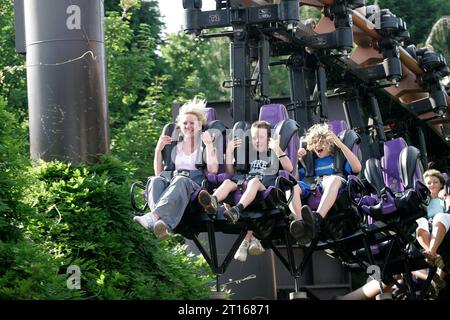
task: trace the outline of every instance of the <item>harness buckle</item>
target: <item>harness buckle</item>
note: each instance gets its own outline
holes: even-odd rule
[[[243,185],[246,180],[247,179],[238,179],[236,183],[237,183],[237,188],[241,193],[243,190]]]
[[[190,171],[184,170],[177,170],[179,171],[174,171],[174,177],[176,176],[180,176],[189,177],[190,175]]]

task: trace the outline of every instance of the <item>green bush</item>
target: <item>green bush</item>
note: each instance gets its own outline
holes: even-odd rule
[[[41,300],[46,299],[58,300],[80,298],[82,293],[76,290],[69,290],[66,285],[67,281],[65,272],[59,273],[62,262],[62,259],[56,259],[51,255],[42,247],[29,241],[11,242],[0,242],[0,300],[11,299]]]
[[[204,260],[186,256],[185,248],[174,242],[168,243],[161,242],[133,222],[129,198],[130,172],[120,161],[112,157],[105,157],[98,164],[87,166],[75,166],[58,162],[44,163],[33,169],[34,176],[39,182],[30,190],[29,201],[38,212],[27,227],[27,235],[35,240],[46,244],[48,250],[64,258],[67,265],[80,265],[82,277],[81,286],[84,297],[95,299],[198,299],[205,298],[209,289],[210,280]]]
[[[34,182],[27,173],[29,164],[26,147],[26,132],[18,123],[15,117],[5,109],[6,102],[0,98],[0,230],[0,299],[67,299],[80,296],[78,292],[67,290],[65,274],[59,274],[59,270],[63,261],[53,255],[49,254],[41,244],[33,242],[25,238],[23,232],[34,213],[33,209],[23,201],[25,195],[28,189]]]
[[[0,241],[18,240],[20,237],[20,226],[23,219],[29,212],[29,208],[21,201],[23,192],[27,186],[27,180],[25,176],[28,160],[22,155],[27,153],[25,149],[26,133],[19,125],[14,115],[5,110],[7,103],[0,96],[0,194]]]

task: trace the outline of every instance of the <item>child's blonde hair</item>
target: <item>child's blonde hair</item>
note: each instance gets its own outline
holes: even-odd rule
[[[314,148],[317,142],[322,142],[325,148],[327,148],[330,153],[334,153],[334,143],[327,138],[327,137],[331,131],[330,130],[327,124],[315,124],[307,131],[305,139],[307,144],[307,150],[312,151]]]
[[[179,127],[180,125],[180,119],[182,115],[191,114],[197,117],[197,119],[203,124],[201,125],[206,125],[207,123],[207,119],[204,110],[206,107],[206,101],[207,100],[194,98],[194,99],[190,101],[185,103],[181,108],[180,106],[178,117],[177,115],[176,122]]]

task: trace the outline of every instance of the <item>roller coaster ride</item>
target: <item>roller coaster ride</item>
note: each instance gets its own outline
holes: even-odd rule
[[[427,280],[419,281],[411,275],[411,271],[429,268],[413,236],[417,218],[425,216],[429,192],[421,180],[423,171],[430,166],[448,174],[450,162],[449,89],[442,84],[442,79],[450,74],[450,70],[443,56],[426,48],[417,48],[413,45],[405,46],[409,38],[406,22],[388,10],[365,5],[365,0],[216,0],[216,10],[202,11],[202,0],[182,0],[185,11],[185,32],[199,38],[229,37],[230,41],[230,63],[231,79],[223,83],[232,89],[229,110],[235,131],[258,119],[267,120],[282,138],[282,147],[297,165],[296,150],[306,129],[318,122],[328,122],[345,144],[359,156],[364,169],[358,176],[348,176],[349,188],[338,199],[330,214],[324,220],[320,238],[304,249],[301,262],[297,264],[294,252],[295,241],[289,233],[289,201],[280,190],[292,189],[298,169],[279,178],[276,187],[263,195],[264,201],[249,208],[236,225],[227,224],[222,212],[213,218],[202,212],[194,195],[181,223],[174,231],[193,241],[218,277],[214,298],[222,296],[218,275],[224,274],[247,230],[253,229],[265,248],[271,249],[293,278],[295,287],[290,299],[306,297],[299,282],[315,250],[323,250],[337,258],[350,270],[365,271],[376,266],[380,271],[380,281],[397,286],[393,299],[430,299],[431,282],[437,268],[431,268]],[[288,69],[290,88],[289,102],[282,105],[269,95],[271,65],[284,64]],[[218,262],[215,233],[238,234],[222,264]],[[298,14],[306,6],[316,7],[322,14],[320,21],[301,21]],[[147,211],[147,206],[139,207],[136,200],[137,192],[147,188],[137,182],[132,188],[131,199],[137,215]],[[209,178],[203,187],[212,191],[224,179],[220,175]],[[440,252],[448,266],[450,260],[450,241],[446,238]],[[218,119],[210,118],[210,128],[224,133],[227,127]],[[321,195],[315,193],[304,200],[313,207]],[[198,235],[207,232],[209,251],[202,244]],[[287,258],[275,244],[281,242],[286,246]],[[175,134],[174,125],[165,128],[167,135]],[[302,166],[311,171],[311,159]],[[313,294],[306,289],[307,297],[314,298]],[[165,171],[175,170],[166,166]],[[215,33],[205,32],[213,28]]]

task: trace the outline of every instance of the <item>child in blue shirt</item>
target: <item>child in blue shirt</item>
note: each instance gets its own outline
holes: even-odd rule
[[[301,215],[300,219],[293,221],[290,226],[290,231],[294,238],[296,238],[300,244],[305,245],[316,239],[320,230],[320,222],[327,214],[334,204],[340,191],[346,186],[347,182],[342,172],[337,172],[334,166],[334,155],[336,148],[340,149],[347,160],[344,169],[347,174],[352,172],[356,174],[360,172],[362,168],[360,161],[346,145],[329,129],[327,124],[316,124],[309,129],[306,135],[307,149],[301,148],[298,151],[298,157],[303,158],[308,152],[313,152],[318,157],[314,160],[315,176],[320,178],[318,185],[323,194],[318,207],[317,212],[313,212],[310,207],[306,205],[301,208]],[[300,188],[294,188],[294,207],[301,205],[300,197],[308,197],[312,186],[304,181],[300,180],[299,183]],[[303,168],[299,170],[301,176],[305,174]]]

